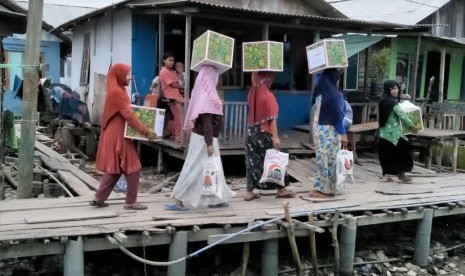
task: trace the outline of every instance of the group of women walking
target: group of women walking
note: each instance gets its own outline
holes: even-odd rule
[[[220,156],[218,138],[223,126],[223,103],[217,92],[219,74],[215,67],[203,66],[199,72],[192,90],[191,97],[183,128],[191,132],[188,153],[178,180],[171,194],[172,204],[165,204],[167,210],[185,211],[189,208],[206,207],[224,207],[234,194],[226,183]],[[126,122],[149,140],[155,139],[156,135],[139,121],[131,110],[130,101],[125,89],[131,77],[129,65],[118,63],[111,66],[107,79],[107,94],[102,121],[102,128],[96,163],[97,169],[104,172],[100,185],[90,205],[98,207],[109,206],[106,201],[121,175],[125,175],[128,185],[124,209],[142,210],[148,208],[137,201],[139,174],[141,167],[134,144],[128,139],[124,138],[124,126]],[[346,106],[342,92],[338,89],[342,71],[338,69],[326,69],[322,74],[315,89],[312,101],[313,115],[312,132],[316,155],[317,168],[314,186],[309,193],[309,197],[330,197],[343,193],[344,187],[336,184],[336,153],[341,149],[346,149],[348,142],[344,125],[344,117]],[[277,123],[279,108],[276,98],[270,90],[275,74],[271,72],[253,72],[251,79],[251,85],[248,95],[247,137],[245,143],[245,163],[247,184],[244,200],[249,201],[261,198],[256,189],[263,190],[276,189],[276,198],[291,198],[295,196],[294,192],[288,189],[289,177],[285,176],[284,186],[269,182],[260,183],[264,168],[265,153],[269,149],[281,149]],[[387,81],[384,86],[384,93],[379,103],[379,157],[383,173],[383,181],[393,181],[391,176],[396,175],[401,182],[411,183],[411,179],[405,175],[413,166],[409,144],[400,127],[400,120],[409,127],[414,125],[398,106],[398,84],[393,81]],[[203,194],[204,166],[215,158],[216,170],[215,180],[220,192],[213,196]]]

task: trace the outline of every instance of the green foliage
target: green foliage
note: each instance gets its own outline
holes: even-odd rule
[[[389,77],[390,63],[390,56],[391,52],[390,48],[385,47],[372,53],[369,58],[369,69],[368,73],[372,81],[383,81]]]
[[[155,129],[156,117],[156,110],[148,109],[149,108],[136,107],[132,107],[135,115],[140,121],[150,129],[153,131]],[[128,125],[126,132],[126,136],[128,137],[137,138],[144,138],[145,140],[145,136],[140,134],[140,133]]]
[[[244,62],[243,67],[244,65],[244,70],[257,70],[267,68],[267,43],[251,43],[249,44],[244,44]]]
[[[234,40],[232,38],[225,36],[212,32],[210,32],[208,51],[208,59],[228,66],[232,63],[232,53]]]
[[[205,53],[206,55],[206,48],[208,36],[208,33],[206,32],[196,39],[193,44],[192,61],[191,60],[192,65],[196,65],[197,64],[206,58]]]
[[[283,53],[283,43],[276,43],[265,41],[261,42],[255,43],[249,43],[243,44],[244,50],[244,65],[243,63],[244,70],[272,70],[283,71],[283,61],[282,57]]]
[[[283,70],[283,44],[281,43],[270,43],[270,69],[273,69],[281,71]]]
[[[331,66],[337,66],[346,67],[347,65],[347,59],[345,51],[344,44],[340,41],[327,41],[326,43],[326,47],[328,59],[328,65]]]

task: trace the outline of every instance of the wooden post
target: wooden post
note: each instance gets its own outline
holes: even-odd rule
[[[318,269],[317,256],[316,243],[315,232],[311,230],[309,235],[310,237],[311,254],[311,258],[314,274],[314,275],[318,275]],[[314,213],[312,212],[308,214],[309,224],[314,226]]]
[[[314,112],[312,104],[313,95],[316,83],[316,75],[314,74],[312,74],[312,86],[310,96],[310,109],[309,132],[309,143],[314,144],[313,137],[313,132],[312,130],[313,126],[313,122]],[[320,34],[319,30],[316,30],[314,36],[314,43],[318,42],[320,39]]]
[[[417,37],[416,52],[413,71],[413,76],[411,96],[412,102],[415,102],[416,96],[417,83],[418,73],[417,74],[419,61],[420,49],[421,37],[419,34]]]
[[[246,276],[247,270],[248,261],[250,252],[250,244],[249,242],[245,242],[243,246],[242,262],[241,267],[241,276]]]
[[[440,68],[439,85],[439,89],[438,102],[443,102],[444,94],[445,72],[446,54],[446,48],[444,45],[441,50]]]
[[[335,264],[334,274],[337,276],[339,275],[339,270],[340,266],[339,261],[340,263],[339,249],[339,245],[337,235],[338,223],[340,211],[336,209],[335,213],[333,217],[333,223],[331,233],[334,250],[334,254]]]
[[[183,119],[183,123],[186,116],[188,107],[190,99],[190,66],[191,68],[190,61],[191,39],[192,15],[186,15],[185,21],[185,62],[184,60],[185,67],[184,94]],[[183,128],[181,137],[183,145],[187,144],[188,139],[187,138],[187,133]],[[183,153],[187,156],[188,147],[186,145]]]
[[[37,103],[38,71],[40,48],[40,40],[42,28],[43,4],[43,0],[37,0],[35,1],[30,1],[28,9],[26,41],[25,57],[24,61],[26,65],[36,65],[34,66],[28,66],[23,68],[24,82],[24,87],[22,111],[21,132],[21,143],[19,151],[19,162],[20,166],[17,194],[18,199],[32,197],[32,184],[34,157],[35,128],[37,117]]]
[[[4,139],[3,116],[3,104],[4,100],[3,85],[4,69],[0,69],[0,201],[4,200],[4,196],[5,176],[3,167],[4,161]],[[3,42],[2,44],[3,37],[4,36],[0,35],[0,64],[4,63],[3,62]]]
[[[287,201],[283,203],[285,217],[287,223],[286,228],[290,245],[294,261],[295,261],[296,273],[296,275],[300,275],[299,276],[303,275],[303,268],[301,263],[297,245],[295,238],[295,236],[292,224],[293,224],[292,217],[291,219],[289,208],[289,202]]]

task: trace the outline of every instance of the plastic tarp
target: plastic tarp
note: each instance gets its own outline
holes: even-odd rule
[[[349,35],[345,35],[334,37],[332,38],[343,39],[344,39],[346,48],[347,56],[348,58],[364,50],[370,46],[382,40],[386,36],[370,35],[348,34]]]

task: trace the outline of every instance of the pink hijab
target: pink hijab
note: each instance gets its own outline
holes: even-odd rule
[[[185,120],[184,129],[191,129],[194,127],[194,123],[200,114],[208,113],[211,114],[223,115],[223,104],[217,92],[216,87],[218,82],[219,74],[215,67],[209,66],[203,66],[200,71],[196,79],[194,86],[192,90],[191,97]]]

